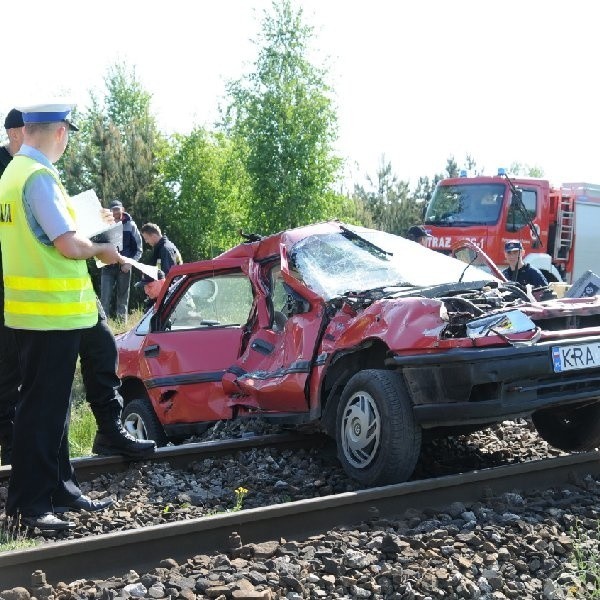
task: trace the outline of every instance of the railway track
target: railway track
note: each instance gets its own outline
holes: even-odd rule
[[[559,486],[573,482],[587,475],[600,475],[600,455],[597,451],[535,461],[431,479],[246,510],[168,524],[55,543],[36,548],[0,554],[0,569],[2,584],[7,587],[25,584],[35,570],[43,569],[50,583],[86,578],[103,578],[132,569],[142,572],[157,566],[166,557],[179,561],[203,553],[227,551],[232,533],[237,532],[244,544],[280,539],[305,539],[309,536],[342,525],[349,525],[373,519],[401,516],[407,508],[440,508],[455,502],[466,502],[479,500],[489,495],[518,490],[522,492]],[[175,449],[166,449],[176,454]]]
[[[130,459],[120,456],[96,456],[77,458],[72,460],[79,481],[89,481],[103,474],[110,473],[125,472],[133,462],[166,462],[176,468],[184,467],[191,462],[209,456],[217,456],[250,449],[266,447],[285,448],[316,447],[326,444],[329,439],[326,435],[312,434],[283,433],[258,436],[249,436],[238,439],[219,440],[158,448],[152,456],[139,460]],[[0,483],[9,479],[10,475],[10,466],[0,467]]]

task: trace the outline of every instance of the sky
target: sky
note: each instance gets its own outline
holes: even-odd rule
[[[327,68],[338,118],[337,153],[346,161],[345,180],[363,184],[367,175],[373,178],[382,162],[390,162],[397,177],[415,184],[418,177],[441,173],[451,155],[462,168],[467,153],[475,159],[478,168],[490,174],[515,162],[540,167],[551,183],[576,182],[600,183],[600,44],[598,40],[596,2],[585,0],[531,2],[517,0],[296,0],[306,23],[314,27],[312,62]],[[0,115],[11,108],[65,96],[84,109],[93,90],[102,94],[104,79],[110,66],[121,62],[134,69],[142,87],[152,95],[152,109],[164,133],[187,133],[195,126],[213,126],[224,98],[225,83],[250,71],[257,54],[256,43],[265,11],[271,8],[271,0],[53,0],[30,0],[26,3],[3,2],[0,11],[3,47],[14,59],[3,61],[0,88]]]

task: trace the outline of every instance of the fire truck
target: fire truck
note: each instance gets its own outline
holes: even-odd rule
[[[504,243],[511,240],[521,240],[526,262],[541,270],[549,281],[572,283],[589,270],[600,275],[600,185],[584,183],[564,183],[558,189],[545,180],[529,178],[509,178],[500,168],[497,176],[481,176],[469,177],[462,171],[460,177],[440,180],[427,207],[424,221],[425,229],[432,237],[428,238],[430,248],[449,254],[453,244],[459,240],[467,239],[475,243],[501,268],[505,268]]]

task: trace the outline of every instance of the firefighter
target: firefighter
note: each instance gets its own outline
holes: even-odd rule
[[[428,238],[433,237],[421,226],[414,226],[410,227],[407,233],[408,239],[416,242],[423,246],[428,247]]]
[[[523,261],[523,244],[518,240],[511,240],[506,242],[504,250],[506,260],[509,266],[502,272],[507,280],[516,282],[524,286],[529,284],[536,288],[548,286],[548,282],[540,270]]]

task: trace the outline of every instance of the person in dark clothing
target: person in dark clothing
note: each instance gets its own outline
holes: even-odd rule
[[[415,225],[415,226],[410,227],[407,233],[407,238],[428,248],[428,238],[433,237],[423,228],[425,227]]]
[[[109,315],[114,292],[116,287],[116,317],[125,323],[127,322],[131,277],[131,265],[126,263],[121,265],[117,264],[104,266],[101,270],[101,300],[105,313]],[[143,251],[141,235],[135,222],[128,213],[124,211],[122,202],[114,199],[109,205],[116,223],[121,222],[123,226],[123,247],[121,251],[122,256],[139,261]]]
[[[98,321],[92,328],[82,330],[79,353],[81,369],[87,400],[96,419],[97,431],[93,444],[93,453],[107,455],[118,454],[133,458],[148,456],[155,450],[155,444],[150,441],[136,440],[124,430],[120,420],[123,404],[123,400],[119,392],[121,383],[116,371],[118,358],[115,339],[107,324],[105,315],[100,302],[97,302],[98,312]],[[16,343],[12,329],[4,326],[4,286],[0,284],[0,464],[5,465],[11,464],[13,439],[13,423],[21,381],[18,358],[14,350]],[[2,168],[0,175],[13,156],[19,149],[23,139],[22,129],[23,123],[21,112],[14,109],[9,112],[4,126],[11,125],[20,135],[9,133],[9,139],[19,141],[18,147],[12,146],[9,160]],[[0,252],[0,282],[2,282],[2,265]]]
[[[0,177],[5,169],[21,146],[23,141],[23,122],[22,113],[16,109],[12,109],[5,118],[4,125],[8,139],[8,143],[4,146],[0,147]]]
[[[18,399],[18,391],[20,380],[18,361],[15,351],[15,340],[11,329],[4,326],[4,287],[0,284],[0,464],[7,464],[10,459],[10,449],[12,445],[12,431],[15,407]],[[24,124],[21,112],[13,108],[7,115],[4,122],[8,141],[8,145],[0,147],[0,177],[23,143],[23,128]],[[2,260],[0,251],[0,283],[2,280]]]
[[[176,246],[168,239],[166,235],[163,235],[159,226],[153,223],[145,223],[141,229],[142,237],[153,249],[150,264],[158,267],[166,276],[172,266],[183,263],[181,255]]]
[[[502,271],[507,280],[516,282],[524,286],[530,284],[535,288],[548,286],[548,282],[542,273],[536,268],[523,261],[523,244],[518,240],[512,240],[505,243],[505,257],[509,267]]]

